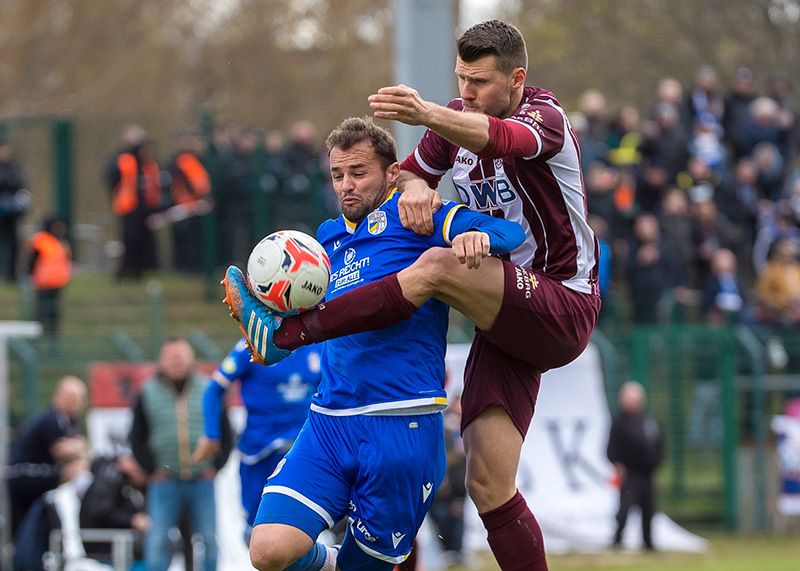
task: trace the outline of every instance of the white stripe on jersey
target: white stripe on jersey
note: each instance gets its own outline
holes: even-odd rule
[[[526,161],[537,157],[541,154],[542,148],[542,143],[541,138],[538,132],[530,125],[513,117],[510,118],[510,119],[521,125],[525,126],[534,136],[537,142],[537,151],[532,155],[527,156],[523,157]]]
[[[563,285],[577,291],[592,294],[592,288],[589,282],[589,277],[591,270],[596,264],[594,245],[594,235],[585,217],[584,197],[581,181],[580,166],[578,160],[578,153],[566,115],[563,109],[546,99],[540,100],[557,110],[563,118],[564,139],[562,150],[546,162],[559,185],[569,216],[571,225],[575,236],[577,251],[577,270],[575,276],[567,280],[561,281]]]
[[[408,556],[408,554],[401,556],[388,556],[374,550],[365,545],[358,540],[354,531],[352,530],[353,524],[350,522],[351,531],[351,535],[360,549],[374,558],[391,563],[396,564],[403,563]]]
[[[328,512],[318,504],[295,490],[285,486],[268,486],[270,485],[264,487],[263,494],[272,493],[278,493],[292,498],[304,505],[322,517],[326,522],[330,528],[334,527],[335,523]]]
[[[432,414],[440,411],[448,406],[446,397],[428,397],[401,401],[383,402],[353,408],[341,409],[333,409],[322,407],[314,403],[309,406],[311,410],[318,413],[333,416],[375,415],[402,416],[414,414]]]
[[[543,242],[545,247],[544,260],[541,272],[545,273],[547,268],[549,249],[549,243],[547,239],[547,231],[541,215],[535,204],[527,193],[523,192],[519,192],[520,195],[527,199],[534,211],[541,225],[543,236]],[[524,187],[520,180],[517,172],[515,172],[516,183],[521,190]],[[536,241],[531,232],[530,241],[535,243]],[[520,215],[521,219],[527,221],[521,210]],[[527,231],[526,233],[526,242],[529,241]],[[533,255],[530,260],[533,261]]]
[[[425,162],[422,158],[419,152],[418,148],[415,148],[414,155],[417,162],[422,169],[428,173],[435,176],[441,176],[443,175],[448,171],[444,170],[439,170],[432,167]]]

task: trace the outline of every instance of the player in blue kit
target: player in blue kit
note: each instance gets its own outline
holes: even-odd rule
[[[204,395],[204,435],[198,443],[194,456],[195,461],[214,456],[218,450],[221,436],[219,420],[224,408],[224,397],[233,382],[238,380],[242,399],[247,415],[245,428],[239,436],[238,447],[241,453],[240,465],[241,497],[246,519],[245,540],[248,542],[266,480],[291,446],[307,417],[311,398],[320,380],[321,362],[320,345],[311,345],[293,353],[290,357],[273,366],[263,366],[252,362],[250,353],[243,338],[233,348],[214,373]]]
[[[394,325],[325,342],[322,352],[322,378],[311,405],[311,413],[292,448],[268,480],[255,522],[250,548],[252,563],[261,570],[319,571],[350,570],[388,571],[408,557],[412,543],[444,475],[445,455],[441,411],[447,404],[444,382],[448,306],[441,301],[430,300],[418,309],[404,298],[397,280],[382,279],[413,263],[428,247],[452,245],[454,254],[472,267],[488,254],[510,252],[524,240],[524,232],[517,224],[487,216],[448,202],[434,215],[434,235],[422,237],[402,227],[397,208],[398,194],[393,190],[400,170],[392,137],[367,118],[346,119],[327,139],[333,184],[343,215],[322,224],[317,234],[331,261],[332,273],[328,301],[358,286],[383,288],[391,306],[389,313],[407,318]],[[268,360],[277,361],[290,353],[274,347],[272,337],[279,317],[268,312],[249,290],[242,272],[233,266],[225,273],[226,301],[244,331],[243,323],[261,323],[250,316],[268,321]],[[313,542],[319,533],[346,515],[350,524],[340,552]],[[255,347],[254,356],[265,353],[265,347]]]

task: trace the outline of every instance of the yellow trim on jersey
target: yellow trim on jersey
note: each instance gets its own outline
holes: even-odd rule
[[[447,214],[444,222],[442,231],[444,240],[448,245],[453,243],[449,235],[451,223],[456,211],[462,208],[465,208],[465,205],[461,204],[456,206]]]
[[[342,217],[345,223],[346,228],[347,232],[351,234],[355,231],[357,224],[353,222],[348,219],[342,214]]]
[[[389,194],[385,200],[381,203],[381,206],[386,203],[392,199],[394,195],[401,191],[396,187],[395,186],[389,193]]]
[[[434,397],[434,404],[439,405],[445,406],[445,408],[448,404],[448,401],[446,397]]]

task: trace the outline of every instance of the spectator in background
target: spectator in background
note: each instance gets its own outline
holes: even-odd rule
[[[151,521],[151,526],[145,541],[145,557],[148,571],[164,571],[169,567],[172,548],[168,533],[171,528],[179,526],[183,512],[188,512],[193,533],[202,537],[205,548],[205,570],[214,571],[217,562],[216,517],[214,478],[218,470],[224,465],[231,448],[231,432],[226,415],[221,418],[222,447],[216,457],[193,462],[192,453],[203,434],[203,394],[209,380],[195,373],[195,357],[191,346],[185,338],[172,338],[165,341],[160,352],[157,375],[146,383],[135,405],[130,437],[132,453],[148,475],[147,496],[147,511]]]
[[[688,137],[680,121],[680,115],[677,107],[671,103],[662,102],[655,106],[653,120],[645,122],[642,128],[643,138],[639,149],[643,159],[643,164],[637,191],[638,202],[643,211],[652,212],[661,199],[669,184],[673,184],[678,173],[685,168],[687,160]]]
[[[735,254],[727,249],[719,249],[711,256],[711,271],[703,287],[702,298],[703,312],[706,322],[712,325],[722,325],[738,321],[744,310],[746,303],[744,293],[737,276],[737,262]]]
[[[603,161],[607,159],[608,146],[606,141],[608,128],[607,119],[607,107],[606,100],[602,93],[594,88],[586,91],[581,95],[579,105],[579,112],[584,121],[579,120],[577,137],[578,135],[581,151],[581,163],[584,173],[588,172],[588,167],[598,161]]]
[[[690,155],[700,160],[712,170],[717,178],[721,178],[724,174],[727,166],[726,155],[726,150],[722,142],[723,132],[715,117],[709,113],[704,113],[696,120],[694,131],[688,145]]]
[[[33,502],[39,498],[46,492],[55,488],[62,479],[62,464],[66,458],[73,457],[80,448],[85,448],[85,443],[80,434],[80,418],[86,403],[86,385],[75,376],[67,376],[60,379],[53,397],[51,406],[20,434],[12,450],[11,461],[6,471],[12,508],[13,523],[12,528],[16,529]]]
[[[785,129],[788,145],[785,155],[792,156],[798,145],[798,137],[799,133],[797,120],[795,102],[790,93],[790,88],[787,76],[783,73],[778,73],[771,75],[768,81],[766,95],[777,103],[779,110],[779,117],[778,121],[781,128]]]
[[[0,280],[11,281],[16,280],[17,263],[19,246],[18,237],[18,222],[30,206],[30,195],[26,188],[26,180],[22,170],[14,159],[11,147],[4,139],[0,138]]]
[[[146,270],[154,269],[157,265],[155,238],[152,231],[147,224],[148,217],[162,208],[162,195],[159,166],[154,159],[152,144],[141,127],[131,125],[123,135],[123,148],[106,168],[106,180],[111,191],[113,213],[119,218],[124,249],[122,261],[117,274],[118,278],[127,278],[140,279]]]
[[[204,423],[204,435],[199,441],[193,457],[194,462],[212,458],[219,452],[222,442],[220,417],[224,415],[224,397],[233,382],[240,382],[240,392],[247,414],[246,424],[237,444],[241,454],[239,470],[241,483],[241,498],[246,520],[245,540],[248,544],[266,481],[291,447],[308,415],[311,398],[319,382],[321,374],[320,346],[314,345],[301,348],[279,363],[271,366],[264,366],[252,361],[250,351],[246,348],[245,340],[241,339],[222,362],[205,390],[203,407]]]
[[[30,238],[27,245],[29,251],[28,272],[30,283],[36,294],[36,317],[46,334],[53,335],[58,334],[60,319],[60,299],[62,290],[69,284],[72,271],[72,262],[71,249],[66,239],[66,224],[60,218],[50,217],[44,220],[42,229]]]
[[[759,195],[768,200],[776,202],[783,198],[785,162],[775,144],[768,142],[761,142],[754,147],[752,154],[752,159],[756,167],[758,174],[757,184],[759,191]]]
[[[797,225],[790,203],[780,203],[762,202],[763,207],[761,213],[759,223],[760,224],[753,247],[753,265],[757,274],[762,272],[770,256],[774,246],[779,240],[788,239],[800,244],[800,229]]]
[[[741,244],[741,230],[733,225],[718,209],[716,203],[710,199],[697,201],[692,206],[693,222],[693,232],[692,236],[696,254],[695,263],[696,283],[702,287],[709,275],[711,260],[716,251],[723,248],[730,249],[740,255],[738,248]]]
[[[657,107],[663,103],[674,106],[678,110],[680,125],[686,133],[691,127],[687,105],[682,84],[678,79],[671,77],[665,77],[660,80],[657,87],[656,100],[650,114],[650,119],[655,119],[655,112]]]
[[[682,269],[675,264],[673,253],[661,237],[658,220],[651,214],[641,214],[635,218],[632,242],[628,252],[627,275],[630,291],[634,322],[638,324],[656,323],[658,319],[658,308],[665,296],[679,286],[684,285],[685,280]]]
[[[652,518],[655,512],[656,495],[654,483],[654,473],[663,459],[663,434],[658,422],[645,412],[645,391],[641,384],[630,381],[623,384],[619,393],[619,411],[613,418],[607,448],[607,457],[615,467],[617,478],[620,483],[620,498],[617,516],[617,526],[612,543],[613,547],[620,547],[629,509],[636,504],[641,509],[642,537],[644,548],[649,551],[655,550],[651,530]]]
[[[87,443],[82,439],[75,439],[59,459],[59,478],[57,486],[45,493],[34,501],[21,522],[14,539],[14,553],[13,566],[16,571],[45,571],[44,555],[50,548],[50,532],[59,528],[63,529],[62,545],[65,564],[64,568],[74,568],[72,564],[82,555],[82,546],[76,533],[80,528],[78,518],[78,507],[92,481]]]
[[[639,130],[640,116],[638,110],[632,105],[626,104],[619,111],[609,127],[607,137],[608,152],[607,156],[610,163],[635,175],[641,159],[639,148],[641,141],[641,135]]]
[[[211,210],[211,183],[209,174],[201,160],[206,151],[204,141],[200,133],[190,131],[181,134],[178,141],[176,153],[170,161],[168,167],[171,180],[171,198],[172,206],[167,212],[172,223],[174,266],[176,270],[188,273],[200,273],[203,268],[203,215]]]
[[[747,131],[747,127],[750,121],[750,105],[756,99],[756,94],[752,71],[743,67],[736,71],[731,89],[725,98],[723,125],[727,139],[730,141],[733,151],[733,160],[737,161],[749,154]]]
[[[687,194],[679,188],[673,186],[667,191],[662,200],[657,215],[663,238],[668,244],[674,256],[677,267],[684,268],[687,273],[687,284],[693,283],[691,270],[695,257],[695,248],[692,238],[693,221],[690,212]]]
[[[142,540],[150,525],[150,519],[146,512],[144,491],[148,477],[130,453],[124,453],[114,458],[98,458],[92,461],[91,468],[93,480],[83,497],[79,516],[81,528],[106,529],[133,529],[136,533],[134,558],[139,561],[142,556]],[[110,555],[104,546],[87,546],[87,551],[95,555]]]
[[[790,131],[789,126],[782,124],[782,115],[778,104],[772,99],[764,95],[754,100],[749,107],[749,117],[744,126],[744,152],[749,155],[754,152],[756,146],[762,143],[772,143],[779,152],[783,165],[792,159],[789,154],[789,141]]]
[[[721,128],[724,115],[724,98],[721,91],[716,70],[712,66],[705,65],[698,68],[693,85],[688,94],[689,121],[692,125],[704,113],[710,113]]]
[[[757,279],[756,288],[759,320],[763,323],[790,327],[794,327],[800,324],[800,262],[798,258],[798,246],[796,241],[789,239],[781,239],[776,243],[770,259]]]

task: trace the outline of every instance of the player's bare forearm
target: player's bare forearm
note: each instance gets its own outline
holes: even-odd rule
[[[423,125],[436,132],[454,144],[476,153],[484,149],[489,141],[489,121],[487,116],[479,113],[467,113],[453,110],[423,99],[416,90],[404,85],[380,88],[377,93],[369,96],[369,104],[376,118],[394,120],[411,125]]]
[[[487,147],[489,140],[489,117],[481,113],[471,113],[458,111],[436,104],[429,114],[429,118],[425,125],[455,145],[477,154]]]

